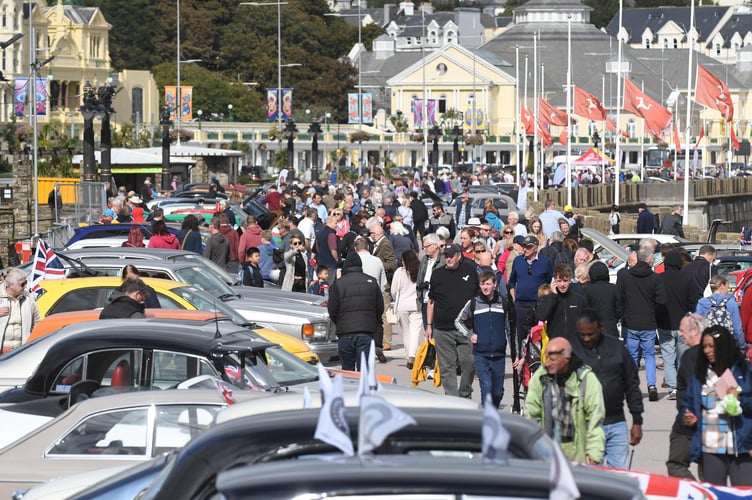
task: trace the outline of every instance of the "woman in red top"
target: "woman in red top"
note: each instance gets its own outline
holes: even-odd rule
[[[178,249],[180,248],[180,243],[175,235],[169,233],[166,224],[162,219],[154,222],[152,227],[153,233],[149,240],[148,248],[155,248]]]

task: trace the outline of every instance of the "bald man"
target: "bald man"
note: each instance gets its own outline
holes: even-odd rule
[[[531,377],[525,403],[526,415],[540,424],[546,433],[561,444],[562,450],[569,460],[592,464],[598,464],[603,461],[605,449],[605,435],[602,425],[605,415],[605,408],[601,384],[593,371],[572,353],[572,347],[568,340],[562,337],[557,337],[549,341],[545,349],[545,363],[539,367]]]

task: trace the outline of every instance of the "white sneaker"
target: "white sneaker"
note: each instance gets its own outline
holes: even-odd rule
[[[434,369],[429,369],[426,378],[428,380],[433,380],[434,378]]]

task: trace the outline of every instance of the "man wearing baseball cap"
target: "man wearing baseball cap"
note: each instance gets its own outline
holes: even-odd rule
[[[427,339],[434,338],[439,364],[441,381],[447,395],[470,398],[472,393],[472,385],[475,373],[475,367],[470,339],[456,329],[455,320],[466,303],[475,296],[479,286],[478,273],[472,261],[463,258],[461,246],[452,243],[445,246],[442,252],[445,258],[445,266],[434,269],[431,276],[426,315],[427,323],[425,334]],[[459,360],[461,371],[459,387],[457,381],[457,360]]]
[[[514,259],[508,282],[508,289],[515,302],[515,307],[517,322],[517,341],[519,346],[526,335],[522,319],[526,318],[535,305],[538,299],[538,288],[542,285],[551,282],[553,275],[553,264],[549,258],[538,253],[538,239],[532,235],[528,235],[520,242],[524,252]],[[519,236],[514,239],[516,243]]]

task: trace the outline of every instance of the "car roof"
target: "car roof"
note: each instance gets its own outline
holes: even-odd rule
[[[56,375],[59,370],[72,359],[84,353],[94,350],[143,348],[172,351],[177,350],[190,354],[206,355],[218,348],[225,348],[229,350],[242,348],[254,351],[264,350],[277,345],[265,340],[255,333],[226,321],[207,321],[201,322],[170,319],[137,319],[127,318],[84,322],[68,326],[63,329],[65,337],[53,344],[47,351],[42,361],[24,386],[28,392],[43,393],[50,384],[48,377]]]
[[[39,283],[42,289],[49,291],[60,288],[75,287],[75,288],[117,286],[122,285],[122,280],[118,277],[83,277],[73,279],[43,280]],[[191,286],[187,284],[170,280],[155,278],[141,278],[145,283],[155,289],[170,290],[180,287]]]
[[[295,498],[302,496],[313,498],[343,498],[391,495],[409,494],[410,498],[437,495],[454,498],[498,496],[520,498],[548,498],[552,489],[551,481],[540,479],[551,477],[552,465],[542,462],[512,459],[498,464],[482,464],[480,458],[421,456],[390,456],[388,460],[364,460],[360,457],[343,457],[336,462],[336,473],[332,474],[332,460],[314,459],[295,462],[293,475],[287,460],[240,467],[223,472],[217,477],[216,488],[220,497],[227,498],[242,498],[249,494],[272,498]],[[580,466],[572,468],[573,477],[582,497],[590,499],[629,500],[643,497],[638,481],[632,478],[614,473]]]
[[[132,227],[138,227],[147,235],[151,235],[151,223],[139,224],[141,223],[120,223],[116,224],[92,224],[87,226],[75,227],[73,236],[63,245],[66,247],[73,243],[82,239],[88,239],[127,235]],[[168,226],[168,231],[176,235],[180,231],[174,227]]]
[[[73,267],[108,268],[117,267],[122,268],[128,265],[133,265],[140,269],[143,268],[150,268],[155,267],[161,269],[169,269],[171,270],[198,267],[205,268],[202,262],[198,261],[178,260],[180,261],[170,260],[146,259],[130,258],[126,254],[125,258],[114,260],[108,256],[81,256],[76,259],[84,264],[82,265],[64,261],[65,267]]]
[[[120,247],[114,248],[110,247],[108,248],[91,248],[72,250],[68,250],[60,252],[64,255],[72,258],[97,255],[104,255],[122,259],[129,255],[152,256],[154,260],[165,259],[177,255],[186,255],[194,252],[183,250],[167,249],[145,248],[138,248]]]
[[[207,461],[211,461],[211,466],[219,470],[241,465],[279,458],[293,458],[297,456],[332,452],[333,447],[314,438],[315,431],[320,412],[317,408],[277,412],[235,419],[215,426],[192,440],[179,453],[171,469],[181,473],[172,475],[160,484],[163,494],[169,491],[174,498],[187,498],[192,494],[190,481],[185,481],[186,477],[197,479],[207,474]],[[484,413],[480,410],[456,409],[416,408],[402,407],[403,411],[415,419],[417,425],[406,427],[390,435],[381,447],[391,454],[406,453],[413,449],[435,449],[439,446],[446,449],[480,452]],[[503,413],[500,418],[511,435],[510,450],[514,453],[527,453],[531,450],[530,442],[550,442],[538,425],[519,416]],[[359,408],[345,407],[345,415],[352,435],[357,435],[360,412]],[[155,492],[147,492],[146,497],[150,499]],[[539,453],[547,453],[535,447],[533,451]]]
[[[377,393],[392,404],[399,407],[446,409],[457,409],[474,410],[479,407],[478,402],[463,398],[450,398],[427,391],[392,391],[388,390]],[[304,403],[304,394],[295,391],[275,396],[265,401],[263,405],[253,404],[237,404],[217,418],[217,424],[246,417],[280,411],[290,411],[302,408]],[[359,406],[359,394],[346,390],[343,396],[346,407]],[[310,408],[321,408],[320,398],[311,398]]]

